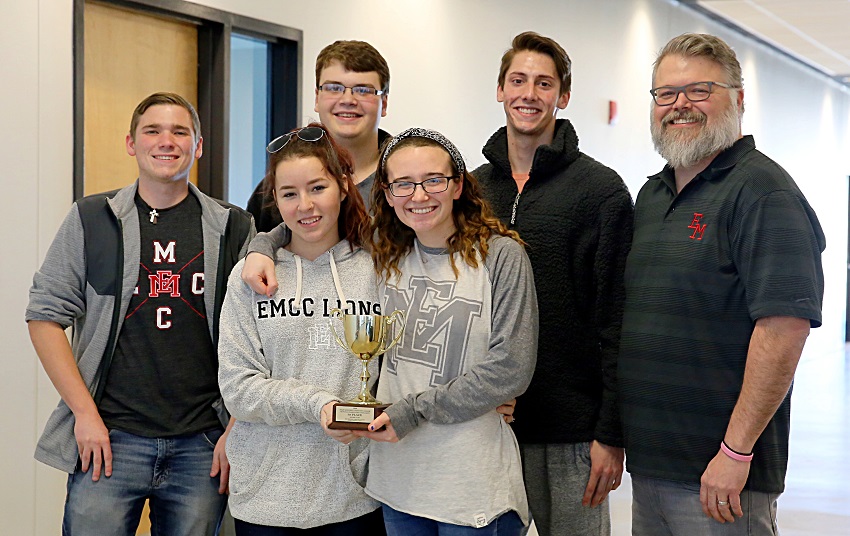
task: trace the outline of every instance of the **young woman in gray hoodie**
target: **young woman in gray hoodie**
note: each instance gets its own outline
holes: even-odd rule
[[[230,463],[230,506],[239,536],[304,534],[326,536],[350,536],[384,534],[379,504],[364,493],[368,442],[347,431],[329,431],[321,422],[322,409],[359,393],[359,361],[334,342],[329,326],[331,308],[381,315],[374,268],[369,254],[360,248],[369,238],[369,217],[354,184],[350,156],[336,145],[322,125],[314,124],[273,140],[267,148],[270,154],[265,183],[292,234],[289,244],[275,251],[275,272],[281,287],[271,296],[256,293],[240,279],[242,261],[232,270],[220,319],[219,360],[219,383],[226,406],[236,420],[225,447]]]

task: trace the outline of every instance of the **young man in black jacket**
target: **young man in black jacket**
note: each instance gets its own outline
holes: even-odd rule
[[[474,171],[497,215],[525,240],[537,287],[540,321],[537,369],[529,389],[517,403],[514,428],[522,450],[525,480],[531,512],[540,535],[607,535],[611,533],[607,494],[619,486],[623,468],[623,441],[618,409],[616,369],[624,295],[623,273],[632,235],[633,206],[628,190],[618,174],[579,151],[576,133],[568,119],[556,119],[557,111],[566,107],[570,97],[570,58],[557,42],[530,31],[514,37],[511,48],[504,54],[498,79],[497,100],[504,105],[507,123],[492,136],[482,151],[489,162]]]

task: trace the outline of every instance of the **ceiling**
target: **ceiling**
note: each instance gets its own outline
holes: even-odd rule
[[[679,0],[684,4],[773,47],[783,53],[850,87],[850,0]]]

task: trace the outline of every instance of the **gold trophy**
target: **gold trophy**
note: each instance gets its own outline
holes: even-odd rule
[[[332,429],[367,430],[369,424],[389,406],[375,399],[369,391],[368,382],[371,376],[368,369],[369,361],[374,357],[382,354],[397,344],[403,334],[405,317],[403,311],[397,310],[388,316],[378,315],[344,314],[342,310],[335,308],[330,311],[330,317],[341,317],[343,324],[345,342],[341,339],[334,328],[333,320],[330,321],[330,328],[338,344],[349,351],[360,360],[362,366],[360,392],[356,398],[342,403],[336,403],[333,408],[332,422],[327,426]],[[400,320],[399,332],[387,346],[386,341],[390,336],[390,327],[396,320]]]

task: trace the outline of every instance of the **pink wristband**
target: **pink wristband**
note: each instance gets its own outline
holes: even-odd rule
[[[753,453],[746,454],[742,454],[735,451],[730,448],[726,445],[725,440],[723,440],[720,447],[722,452],[732,459],[737,461],[744,462],[751,462],[753,458]]]

